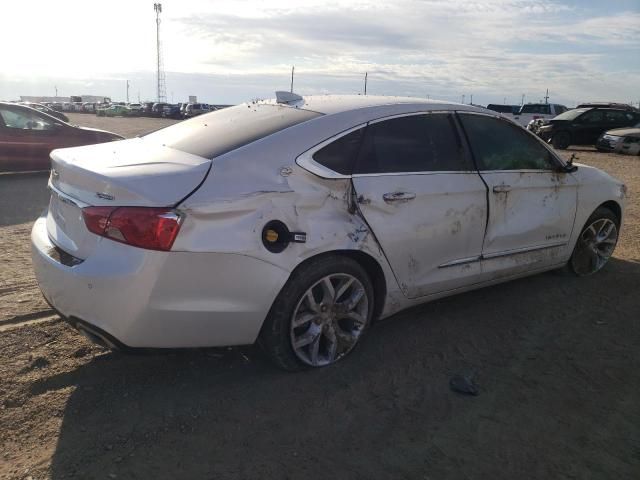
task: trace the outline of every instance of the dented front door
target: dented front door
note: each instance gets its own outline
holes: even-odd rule
[[[482,251],[483,279],[491,279],[560,263],[566,255],[573,227],[577,203],[577,183],[571,174],[561,172],[561,165],[551,151],[535,137],[523,129],[504,119],[479,114],[461,113],[459,117],[468,139],[480,174],[488,188],[489,216]]]

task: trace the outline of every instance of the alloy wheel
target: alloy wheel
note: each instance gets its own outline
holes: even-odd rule
[[[306,364],[316,367],[328,365],[337,361],[351,351],[355,346],[366,326],[368,316],[369,300],[363,284],[353,275],[342,273],[336,273],[325,276],[309,288],[302,296],[298,302],[291,319],[290,330],[290,338],[293,351],[300,360]]]
[[[596,220],[583,230],[571,260],[573,269],[577,275],[584,276],[595,273],[602,269],[612,255],[618,240],[618,230],[616,224],[611,220],[607,218],[601,218]]]

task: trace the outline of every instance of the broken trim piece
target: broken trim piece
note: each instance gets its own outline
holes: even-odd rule
[[[555,248],[565,246],[569,243],[567,242],[557,242],[552,244],[542,245],[527,247],[511,250],[486,254],[482,254],[482,259],[491,259],[506,256],[524,253],[539,250],[551,248]]]
[[[473,263],[481,260],[483,256],[475,256],[473,257],[469,257],[455,260],[439,265],[438,268],[443,268],[460,265],[471,263]]]
[[[487,260],[534,251],[565,246],[569,243],[566,242],[558,242],[552,244],[522,248],[513,250],[492,253],[458,259],[439,265],[438,268],[444,268],[461,265],[472,263],[483,260]]]

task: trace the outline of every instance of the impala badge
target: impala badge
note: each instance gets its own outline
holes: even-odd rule
[[[106,193],[100,192],[96,192],[96,196],[101,199],[108,200],[114,200],[115,198],[114,196]]]

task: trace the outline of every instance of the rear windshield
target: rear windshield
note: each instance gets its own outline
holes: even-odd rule
[[[578,116],[587,111],[591,109],[589,108],[579,108],[575,109],[569,110],[555,117],[554,120],[568,120],[570,121],[576,119]]]
[[[317,117],[322,114],[281,105],[263,104],[243,104],[198,116],[146,135],[144,138],[155,141],[172,148],[207,158],[213,158],[287,128]]]

